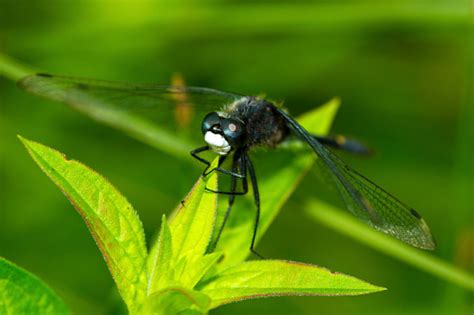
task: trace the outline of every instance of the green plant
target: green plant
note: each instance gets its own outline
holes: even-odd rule
[[[147,251],[141,220],[133,208],[123,196],[102,176],[79,162],[67,159],[59,152],[40,144],[20,137],[31,156],[44,172],[63,192],[82,216],[102,253],[119,291],[130,313],[161,314],[204,314],[212,309],[228,303],[251,298],[286,295],[356,295],[376,292],[384,289],[345,275],[331,272],[318,266],[282,260],[268,260],[244,261],[249,253],[246,234],[232,235],[234,245],[230,248],[220,246],[216,252],[208,253],[207,248],[211,240],[216,217],[217,195],[205,191],[205,187],[217,190],[217,177],[216,173],[199,180],[186,198],[175,211],[170,222],[163,216],[159,237]],[[333,102],[312,115],[331,120],[337,104]],[[226,245],[231,245],[228,237]]]
[[[65,314],[70,314],[66,306],[58,296],[39,279],[35,276],[3,258],[0,257],[0,314],[42,314],[46,315]]]

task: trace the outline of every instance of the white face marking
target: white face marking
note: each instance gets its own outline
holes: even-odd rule
[[[231,150],[231,146],[229,144],[222,135],[213,133],[210,131],[205,132],[204,140],[207,142],[214,152],[220,155],[225,155]]]

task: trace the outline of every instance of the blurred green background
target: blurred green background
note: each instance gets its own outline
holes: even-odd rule
[[[190,85],[205,86],[247,94],[265,93],[273,99],[283,100],[293,114],[302,113],[338,95],[343,101],[333,131],[362,138],[378,152],[370,160],[345,157],[347,162],[421,212],[430,226],[439,246],[433,254],[472,272],[474,192],[473,177],[474,106],[473,101],[473,19],[469,1],[269,1],[104,1],[0,0],[0,50],[46,72],[112,80],[167,84],[174,72],[181,72]],[[168,213],[188,191],[201,172],[200,165],[179,160],[136,141],[119,132],[98,124],[62,105],[39,99],[20,91],[11,80],[0,78],[0,254],[39,276],[60,294],[76,314],[116,314],[119,298],[105,264],[80,217],[56,188],[31,160],[17,138],[19,134],[58,149],[94,168],[116,185],[138,210],[149,237],[158,229],[162,213]],[[389,289],[383,293],[353,298],[291,297],[254,300],[222,307],[213,314],[472,314],[472,296],[465,290],[375,251],[308,219],[300,207],[317,189],[316,172],[310,172],[259,245],[259,251],[269,256],[313,263],[352,275]]]

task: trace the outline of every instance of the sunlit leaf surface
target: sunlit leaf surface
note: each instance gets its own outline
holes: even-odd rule
[[[210,305],[210,298],[205,294],[192,290],[181,287],[171,287],[155,293],[149,296],[142,310],[141,314],[166,315],[191,315],[206,314]]]
[[[377,292],[385,289],[367,283],[352,277],[330,271],[317,266],[287,261],[269,260],[253,261],[245,262],[221,271],[218,278],[205,285],[201,291],[211,297],[213,307],[245,299],[290,295],[324,295],[328,296],[345,295],[357,295]]]
[[[124,300],[130,309],[139,301],[144,299],[146,285],[145,266],[147,253],[142,225],[136,212],[124,197],[103,177],[84,165],[76,161],[67,159],[64,155],[57,151],[35,142],[20,138],[30,154],[43,171],[63,192],[83,218],[101,251],[106,261],[110,271]]]
[[[215,219],[215,211],[217,203],[217,194],[206,191],[206,187],[213,190],[217,190],[217,173],[213,172],[211,175],[205,178],[200,178],[191,191],[175,212],[170,224],[171,232],[173,236],[173,250],[175,257],[186,257],[190,258],[198,256],[202,256],[205,252],[211,237]],[[218,159],[215,159],[211,166],[211,169],[217,166]]]
[[[0,257],[0,314],[35,314],[54,315],[71,314],[61,299],[37,277],[8,261]]]
[[[165,216],[163,214],[162,223],[158,239],[157,240],[151,250],[147,258],[147,295],[152,293],[165,286],[173,281],[172,267],[171,265],[173,254],[171,234],[170,229]]]

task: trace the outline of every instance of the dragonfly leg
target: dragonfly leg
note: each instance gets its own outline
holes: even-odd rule
[[[240,174],[233,171],[231,171],[224,169],[220,167],[216,167],[218,168],[214,168],[209,171],[206,170],[208,169],[207,167],[203,173],[203,176],[207,176],[213,172],[215,171],[225,175],[228,175],[232,177],[243,178],[241,179],[245,178],[245,175]],[[223,156],[224,158],[227,156]],[[220,161],[219,164],[221,164]]]
[[[255,221],[250,249],[251,252],[263,260],[265,258],[255,250],[255,245],[258,228],[260,217],[260,198],[257,181],[256,174],[252,163],[246,153],[243,156],[248,167],[249,177],[250,175],[251,182],[253,189],[256,208],[256,214]]]
[[[238,165],[241,158],[241,152],[237,152],[234,154],[232,171],[227,170],[219,168],[215,168],[206,174],[207,175],[213,171],[217,171],[226,175],[231,176],[231,191],[225,191],[213,190],[206,187],[206,191],[211,192],[218,194],[228,195],[232,196],[239,195],[245,195],[248,190],[247,180],[245,166],[240,168],[241,173],[238,173]],[[235,189],[232,189],[232,181],[238,179],[238,178],[242,179],[242,191],[235,191]],[[222,160],[224,160],[226,156],[221,156]],[[221,164],[221,159],[218,163]]]
[[[214,251],[217,245],[222,233],[231,212],[232,207],[234,203],[237,190],[237,177],[231,177],[231,189],[228,201],[228,206],[226,211],[222,222],[215,240],[211,248],[210,247],[210,252]],[[240,155],[236,153],[233,160],[232,171],[237,172],[240,166],[240,173],[246,175],[246,168],[245,161]],[[242,185],[242,189],[245,194],[248,190],[248,186],[246,177],[243,178]]]
[[[210,166],[210,162],[204,159],[198,155],[200,153],[206,151],[210,149],[210,147],[206,145],[207,146],[200,147],[195,149],[190,152],[191,156],[209,167]]]
[[[223,163],[227,156],[228,155],[221,156],[219,160],[219,166],[209,171],[208,170],[211,164],[211,163],[198,155],[200,153],[208,150],[211,148],[208,146],[204,146],[193,150],[190,152],[191,156],[207,166],[204,170],[202,175],[207,176],[214,171],[216,171],[222,174],[223,174],[240,178],[241,178],[245,177],[235,172],[232,172],[227,170],[220,167]]]

